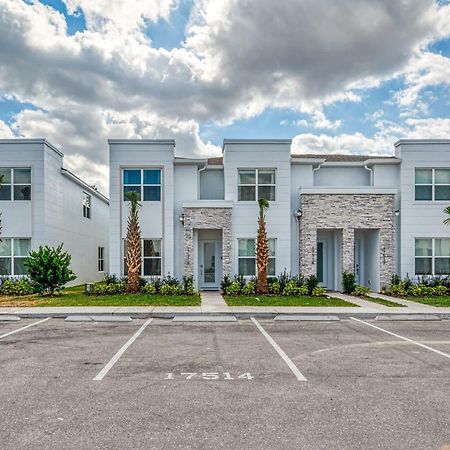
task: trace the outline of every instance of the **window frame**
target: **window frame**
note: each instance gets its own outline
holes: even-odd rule
[[[448,199],[436,199],[436,187],[442,186],[446,186],[450,188],[450,183],[436,183],[436,170],[445,170],[450,171],[450,167],[414,167],[414,201],[422,203],[423,202],[449,202],[450,198]],[[416,172],[419,170],[431,170],[431,183],[416,183]],[[416,195],[416,186],[431,186],[431,199],[418,199]]]
[[[151,279],[156,278],[162,278],[164,273],[163,268],[163,238],[141,238],[141,270],[140,277]],[[144,275],[144,259],[160,259],[160,275]],[[160,257],[156,256],[144,257],[144,241],[160,241]],[[122,244],[123,255],[122,262],[123,260],[122,272],[126,277],[126,239],[123,239],[123,246]]]
[[[105,252],[105,247],[99,246],[97,252],[98,268],[98,272],[104,272],[104,264],[105,260],[104,256]]]
[[[10,199],[0,199],[0,201],[12,201],[19,202],[28,201],[32,201],[32,196],[33,192],[32,185],[32,167],[28,166],[22,166],[24,167],[18,166],[10,167],[2,166],[0,169],[6,170],[10,170],[10,183],[3,182],[1,187],[10,186]],[[15,183],[15,170],[30,170],[30,183]],[[27,187],[27,185],[30,189],[30,199],[15,199],[15,186]]]
[[[436,256],[436,240],[446,240],[450,241],[450,237],[444,236],[446,237],[414,237],[414,272],[415,276],[449,276],[450,273],[446,274],[436,274],[436,259],[450,259],[450,256]],[[416,240],[431,240],[431,246],[432,252],[431,256],[416,256]],[[416,263],[417,259],[431,259],[431,274],[418,274],[416,269],[417,265]]]
[[[274,200],[267,200],[273,203],[277,201],[277,169],[273,167],[271,168],[265,168],[261,167],[257,168],[253,167],[241,167],[237,169],[237,201],[240,203],[252,203],[258,201],[260,197],[259,194],[259,187],[274,187]],[[240,187],[255,187],[255,199],[251,200],[240,200]],[[259,171],[273,171],[274,175],[274,183],[268,184],[264,183],[263,185],[259,183]],[[245,183],[241,183],[240,178],[240,171],[250,171],[255,170],[255,184]]]
[[[92,196],[88,193],[84,191],[83,192],[82,212],[84,218],[91,219],[92,200]]]
[[[15,241],[25,240],[29,241],[29,247],[31,253],[32,245],[31,238],[25,237],[17,237],[13,238],[7,237],[2,237],[2,241],[6,241],[6,240],[10,241],[10,256],[0,256],[1,259],[10,259],[10,274],[1,274],[0,272],[0,277],[24,277],[28,275],[26,273],[20,274],[15,274],[15,260],[25,260],[29,253],[24,256],[15,256]]]
[[[134,186],[139,187],[139,202],[151,202],[153,203],[162,202],[163,169],[162,167],[158,167],[121,167],[122,176],[121,181],[122,186],[121,193],[123,202],[129,202],[125,198],[125,186]],[[124,173],[129,170],[140,171],[140,183],[138,184],[133,183],[127,184],[124,181]],[[159,187],[159,200],[145,200],[144,197],[145,187],[149,187],[147,186]],[[150,170],[159,171],[159,183],[157,184],[144,183],[144,172],[147,171],[152,171]]]
[[[236,273],[246,278],[250,278],[257,275],[256,252],[256,238],[247,238],[243,237],[241,238],[237,238],[237,268]],[[255,259],[255,275],[247,275],[239,273],[239,259]],[[239,241],[243,240],[250,240],[254,241],[255,251],[255,256],[239,256]],[[274,261],[274,274],[267,273],[268,277],[276,276],[277,270],[277,238],[268,238],[268,241],[274,241],[274,255],[271,257],[269,253],[269,259]]]

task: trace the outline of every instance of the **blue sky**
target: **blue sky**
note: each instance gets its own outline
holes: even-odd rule
[[[129,2],[94,0],[2,0],[5,22],[0,23],[1,59],[9,62],[0,66],[0,137],[43,136],[64,149],[69,161],[88,177],[102,175],[107,164],[107,137],[175,137],[179,154],[201,156],[218,153],[224,138],[292,138],[294,152],[375,153],[392,153],[394,140],[403,137],[450,137],[450,6],[448,0],[411,0],[395,3],[385,0],[344,0],[339,6],[332,0],[250,0],[233,2],[229,0],[135,0]]]

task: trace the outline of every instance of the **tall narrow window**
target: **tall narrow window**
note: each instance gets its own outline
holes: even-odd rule
[[[238,239],[238,274],[245,276],[256,276],[256,248],[255,239]],[[276,270],[276,239],[268,239],[269,255],[268,276],[275,276]]]
[[[104,272],[104,247],[98,247],[98,271],[100,272]]]
[[[89,194],[85,193],[83,193],[83,202],[82,206],[83,210],[83,217],[90,219],[91,217],[91,197]]]
[[[149,202],[150,201],[161,201],[161,169],[123,169],[123,200],[127,201],[127,193],[132,191],[137,192],[139,201]]]
[[[31,200],[31,168],[0,168],[0,176],[3,176],[2,186],[0,188],[0,200],[12,201],[10,200],[19,201],[26,201]]]
[[[8,239],[3,238],[0,244],[0,276],[17,276],[26,275],[25,262],[26,258],[30,251],[31,247],[31,240],[18,238]]]
[[[428,200],[429,201],[446,201],[450,200],[450,169],[417,168],[415,171],[415,200],[420,201]]]
[[[255,201],[261,198],[271,201],[275,201],[276,195],[276,184],[275,179],[276,173],[276,169],[238,169],[238,201]]]
[[[141,256],[141,276],[150,277],[157,277],[162,275],[162,264],[161,239],[142,239]],[[127,249],[126,240],[124,240],[124,274],[127,275],[126,256]]]

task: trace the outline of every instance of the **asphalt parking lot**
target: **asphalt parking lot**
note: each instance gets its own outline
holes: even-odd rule
[[[287,448],[320,449],[440,449],[450,444],[450,320],[435,322],[396,322],[343,320],[334,322],[284,322],[269,320],[242,320],[232,323],[178,323],[162,319],[138,319],[124,323],[68,323],[61,319],[23,319],[17,322],[0,322],[0,449],[187,448]]]

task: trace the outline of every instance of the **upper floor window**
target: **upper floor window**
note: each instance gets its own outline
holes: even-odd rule
[[[142,239],[141,256],[141,276],[153,277],[157,276],[161,276],[162,272],[162,264],[161,241],[160,239]],[[126,240],[124,240],[124,273],[126,276],[127,272],[126,257],[127,249]]]
[[[450,275],[450,238],[419,238],[415,240],[415,275]]]
[[[127,200],[126,194],[133,191],[137,192],[139,201],[161,201],[161,169],[125,169],[123,172],[123,200]]]
[[[13,200],[18,201],[27,200],[31,200],[31,168],[0,168],[0,175],[3,179],[0,188],[0,200],[10,201]]]
[[[90,219],[91,217],[91,196],[88,194],[84,192],[83,195],[83,217]]]
[[[277,171],[274,169],[238,169],[238,201],[256,201],[261,198],[264,198],[270,201],[275,201],[276,193],[275,175]]]
[[[103,272],[104,270],[104,247],[98,247],[98,270],[99,272]]]
[[[0,245],[0,276],[13,276],[26,275],[25,260],[31,249],[31,239],[8,239],[2,238]]]
[[[245,276],[256,276],[256,246],[255,239],[238,239],[238,274]],[[276,256],[276,239],[268,239],[269,256],[268,276],[275,276]]]
[[[430,201],[437,200],[450,200],[450,169],[419,168],[415,170],[415,200],[421,201],[426,200]]]

